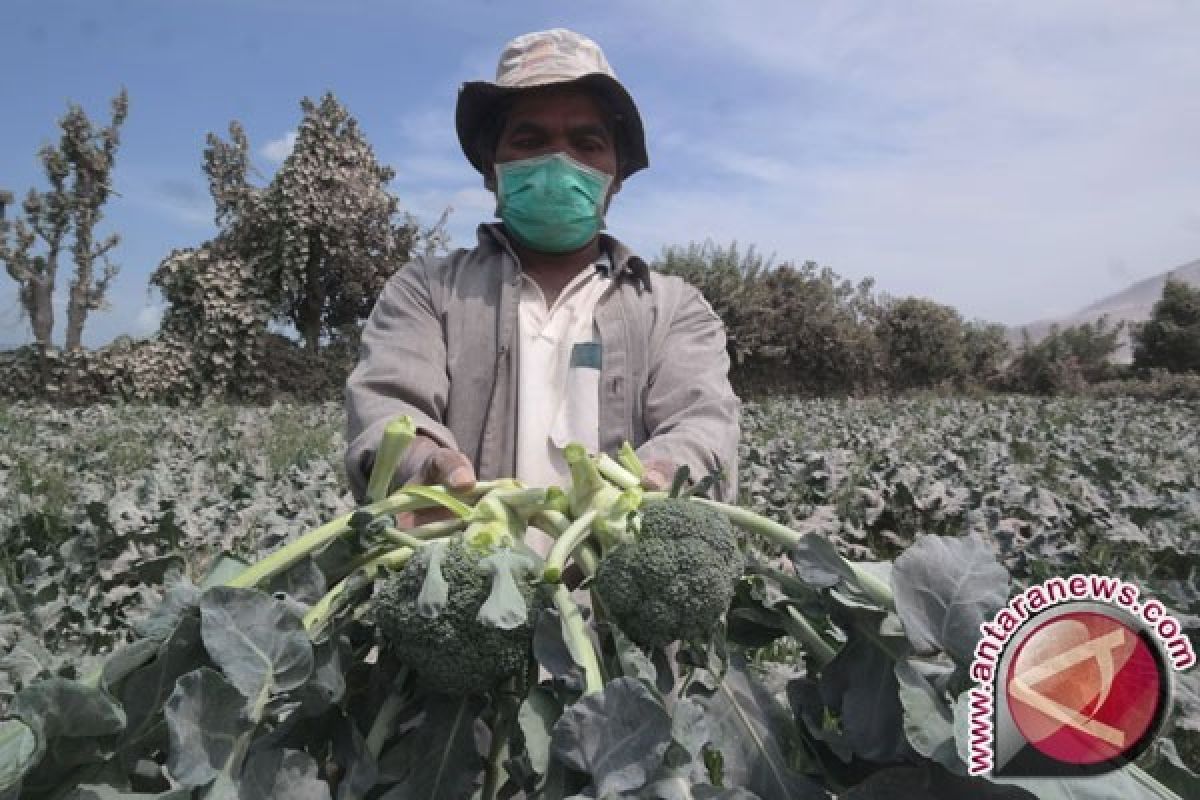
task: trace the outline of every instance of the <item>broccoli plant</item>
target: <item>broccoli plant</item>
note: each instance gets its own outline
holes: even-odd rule
[[[0,724],[0,798],[333,798],[343,800],[540,798],[720,798],[724,800],[907,797],[1029,800],[1026,788],[967,777],[954,732],[966,726],[964,675],[979,623],[1007,597],[1009,575],[978,539],[925,537],[890,565],[851,564],[819,535],[794,531],[742,508],[687,494],[642,491],[637,456],[626,446],[614,457],[567,448],[573,483],[566,491],[503,480],[480,482],[468,493],[437,486],[391,488],[391,476],[414,429],[402,420],[385,431],[364,505],[287,543],[252,565],[228,559],[199,587],[178,576],[159,608],[137,626],[139,638],[92,674],[48,674],[16,691]],[[1164,749],[1152,754],[1154,775],[1130,765],[1098,782],[1067,778],[1037,782],[1037,797],[1179,799],[1168,783],[1194,797],[1196,775]],[[451,518],[401,530],[395,515],[437,505]],[[556,540],[544,563],[522,541],[528,525],[547,531]],[[784,554],[767,562],[755,549],[766,542]],[[672,665],[662,644],[685,641]],[[590,590],[594,616],[575,597]],[[584,582],[566,579],[576,565]]]
[[[433,690],[454,694],[486,693],[508,678],[525,672],[533,645],[529,611],[536,594],[532,579],[540,564],[535,555],[506,547],[491,547],[460,538],[423,547],[401,570],[382,581],[373,606],[380,638],[404,663],[411,664],[422,682]]]
[[[698,640],[710,635],[728,609],[744,566],[734,529],[728,519],[714,510],[683,499],[653,499],[641,506],[636,535],[604,556],[595,573],[595,589],[606,610],[621,629],[635,642],[646,647],[661,647],[675,641]]]

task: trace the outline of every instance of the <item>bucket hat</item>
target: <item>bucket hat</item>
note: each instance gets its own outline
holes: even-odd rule
[[[554,85],[575,85],[594,91],[603,98],[614,113],[622,160],[620,180],[649,165],[642,120],[631,96],[617,78],[599,46],[586,36],[566,29],[553,29],[520,35],[507,43],[500,57],[494,82],[478,81],[464,83],[459,91],[456,108],[456,128],[462,150],[472,165],[483,174],[486,154],[479,152],[479,131],[496,113],[500,105],[510,96],[533,88]]]

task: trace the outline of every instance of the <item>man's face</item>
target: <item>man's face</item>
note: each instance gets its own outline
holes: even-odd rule
[[[501,163],[561,152],[586,165],[615,177],[617,170],[617,155],[612,126],[600,106],[589,92],[570,87],[551,87],[523,93],[516,98],[498,141],[494,162]],[[619,187],[619,180],[614,178],[607,202]],[[489,188],[494,188],[494,177],[489,175]]]

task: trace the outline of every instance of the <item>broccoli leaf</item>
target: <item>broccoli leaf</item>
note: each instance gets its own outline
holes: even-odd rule
[[[0,793],[19,789],[22,777],[34,767],[38,759],[38,743],[33,728],[17,718],[0,721]]]
[[[24,722],[34,733],[37,746],[32,759],[37,765],[31,769],[22,770],[22,796],[37,796],[58,785],[75,766],[100,763],[109,758],[126,723],[125,712],[108,694],[95,687],[58,677],[53,677],[25,688],[14,697],[8,713]],[[22,730],[9,728],[19,746],[14,754],[20,757],[24,739]]]
[[[277,748],[257,751],[248,758],[239,787],[239,793],[241,798],[261,798],[265,800],[330,800],[329,785],[319,779],[317,764],[309,754],[298,750]]]
[[[846,793],[843,800],[893,800],[897,798],[919,798],[923,800],[960,800],[964,798],[983,800],[1037,800],[1037,796],[1021,788],[990,783],[985,779],[952,774],[936,764],[927,762],[919,766],[890,767],[874,773]]]
[[[72,796],[72,800],[190,800],[193,791],[185,788],[168,790],[160,793],[133,793],[105,785],[83,785],[78,788],[77,794]]]
[[[1009,574],[996,560],[988,545],[977,534],[959,538],[924,535],[894,561],[892,577],[896,608],[908,638],[918,653],[946,652],[961,666],[969,665],[980,636],[980,626],[1006,603],[1009,591]]]
[[[407,732],[380,760],[381,782],[396,782],[395,786],[383,795],[379,800],[405,800],[410,797],[430,800],[459,800],[470,796],[479,783],[484,763],[482,755],[487,750],[486,727],[478,718],[485,705],[479,696],[454,697],[438,694],[431,694],[426,696],[420,724]]]
[[[206,650],[236,688],[248,699],[256,702],[265,691],[286,691],[300,686],[309,678],[314,664],[313,649],[300,618],[279,601],[257,590],[217,587],[206,591],[201,599],[202,636]]]
[[[430,544],[420,552],[426,567],[426,572],[417,601],[418,614],[428,619],[434,619],[444,610],[448,602],[449,588],[442,572],[442,565],[448,542],[441,540]]]
[[[506,630],[512,630],[526,623],[528,619],[527,602],[519,587],[518,582],[525,579],[537,569],[537,562],[530,556],[511,549],[501,549],[480,560],[480,568],[490,573],[492,581],[488,597],[480,608],[477,618],[482,624]]]
[[[577,662],[565,640],[562,619],[556,608],[541,608],[535,616],[534,632],[532,644],[533,654],[541,669],[549,673],[557,686],[571,692],[579,692],[584,686],[584,677],[582,665]]]
[[[123,757],[129,767],[134,758],[125,756],[147,749],[165,749],[166,739],[160,723],[164,706],[181,676],[208,662],[201,640],[201,625],[199,615],[195,610],[182,616],[174,631],[159,646],[156,658],[129,676],[121,685],[119,697],[127,713],[127,725],[120,745]]]
[[[898,695],[894,663],[887,653],[867,639],[855,636],[838,652],[834,660],[822,670],[819,682],[803,677],[789,684],[788,694],[798,718],[802,718],[813,736],[828,743],[843,761],[849,762],[853,756],[876,762],[887,762],[902,758],[910,752],[904,733],[903,712]]]
[[[711,737],[711,745],[720,752],[726,785],[745,788],[764,798],[785,797],[801,800],[826,800],[827,794],[813,782],[790,767],[785,748],[796,739],[794,726],[785,711],[753,678],[743,666],[731,665],[715,692],[708,696],[698,695],[694,699],[704,708]]]
[[[643,682],[632,678],[619,678],[605,685],[603,692],[586,696],[565,711],[554,728],[552,744],[553,754],[569,766],[592,776],[598,798],[640,789],[656,774],[671,739],[671,721],[666,711]]]
[[[180,678],[164,709],[170,742],[168,765],[171,775],[178,783],[190,788],[205,786],[222,776],[231,783],[235,778],[247,745],[241,740],[252,732],[254,726],[246,716],[247,698],[221,674],[207,667],[187,673]]]
[[[962,770],[954,737],[954,713],[952,708],[909,660],[896,662],[894,669],[900,703],[903,709],[903,725],[908,742],[918,753],[951,769]]]
[[[562,712],[562,708],[551,692],[539,687],[534,687],[525,699],[518,712],[517,721],[524,740],[525,750],[535,771],[542,776],[546,773],[549,765],[551,740],[554,724]]]

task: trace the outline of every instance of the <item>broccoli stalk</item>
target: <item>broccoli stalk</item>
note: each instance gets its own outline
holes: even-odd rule
[[[596,463],[583,446],[577,443],[569,443],[564,450],[564,456],[570,471],[571,485],[567,493],[569,511],[572,516],[577,517],[590,510],[604,511],[615,503],[621,491],[602,476]]]
[[[357,515],[373,519],[408,511],[416,511],[444,505],[448,502],[463,502],[442,487],[402,487],[385,499],[361,507],[312,530],[252,565],[226,582],[227,587],[252,588],[287,570],[307,556],[319,551],[336,539],[356,532],[357,528],[350,521]],[[467,500],[473,500],[497,488],[511,488],[512,481],[477,482],[475,489],[460,496]]]
[[[385,427],[381,443],[378,449],[369,479],[366,494],[368,501],[373,502],[381,500],[388,495],[399,461],[416,436],[416,426],[412,419],[406,415],[392,420]]]
[[[588,629],[586,621],[566,586],[559,584],[553,589],[552,600],[559,614],[564,640],[573,660],[584,671],[584,695],[597,693],[603,690],[604,678]]]
[[[692,501],[716,510],[729,519],[732,523],[749,532],[760,536],[778,546],[789,551],[797,547],[804,535],[770,519],[743,508],[703,498],[693,497]],[[874,602],[882,607],[894,609],[894,599],[890,586],[839,555],[838,557],[854,575],[857,582],[866,595]]]
[[[645,470],[640,458],[630,443],[625,440],[619,450],[617,456],[617,461],[620,466],[636,479],[640,480],[644,475]]]
[[[354,596],[371,586],[378,572],[382,569],[400,569],[408,562],[415,550],[409,548],[397,548],[383,553],[363,564],[340,581],[309,609],[303,619],[303,624],[310,637],[315,641],[322,637],[334,617],[347,606]]]
[[[584,512],[571,523],[568,528],[559,535],[547,557],[542,577],[547,583],[556,584],[560,583],[566,562],[574,551],[594,534],[593,525],[599,512],[593,508]]]

